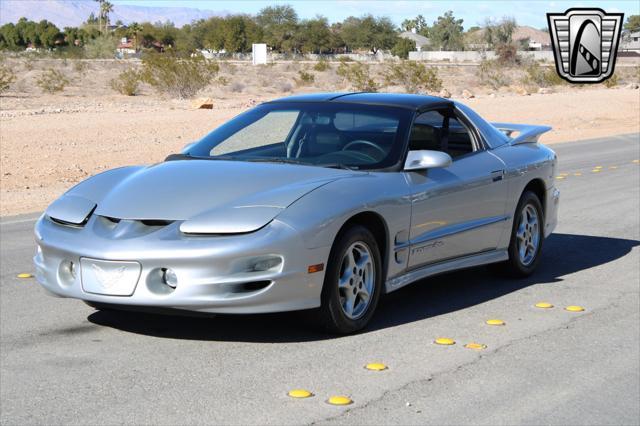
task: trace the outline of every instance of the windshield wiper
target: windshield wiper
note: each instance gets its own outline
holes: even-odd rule
[[[312,165],[307,163],[296,160],[281,158],[250,158],[243,161],[254,162],[266,162],[279,163],[286,164],[307,165]]]

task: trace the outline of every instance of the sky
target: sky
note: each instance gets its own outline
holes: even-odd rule
[[[564,1],[496,1],[492,0],[478,1],[406,1],[334,0],[319,1],[315,0],[281,1],[243,0],[220,1],[212,0],[110,0],[115,4],[125,4],[145,6],[176,6],[235,13],[257,14],[264,7],[277,4],[291,4],[301,19],[310,18],[320,15],[327,17],[330,22],[340,21],[349,16],[360,16],[364,14],[390,17],[398,26],[405,18],[412,18],[419,14],[423,15],[429,24],[446,11],[453,10],[454,16],[464,19],[464,28],[483,24],[486,18],[498,19],[505,16],[514,17],[519,25],[527,25],[537,28],[547,27],[546,12],[563,12],[570,7],[599,7],[608,12],[623,12],[626,16],[640,13],[640,0]]]

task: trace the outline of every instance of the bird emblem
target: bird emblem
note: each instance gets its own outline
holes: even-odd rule
[[[91,264],[95,276],[97,280],[105,289],[109,289],[115,286],[123,277],[126,267],[122,266],[116,269],[109,271],[105,270],[97,265],[95,264]]]

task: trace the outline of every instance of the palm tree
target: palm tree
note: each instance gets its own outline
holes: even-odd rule
[[[113,12],[113,4],[112,4],[107,1],[103,0],[101,1],[100,2],[100,16],[104,16],[105,22],[105,33],[108,29],[109,19],[109,13]]]
[[[138,48],[138,34],[142,29],[142,27],[137,22],[133,22],[129,27],[130,32],[133,33],[134,43],[134,48],[137,52]]]
[[[99,32],[102,32],[102,15],[103,17],[102,10],[102,5],[105,0],[94,0],[94,1],[99,3],[100,7],[98,8],[100,9],[98,14],[99,22],[99,28],[98,26]]]

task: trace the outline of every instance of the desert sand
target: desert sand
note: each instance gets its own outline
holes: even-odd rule
[[[299,64],[279,65],[258,70],[248,65],[223,65],[223,71],[232,83],[212,85],[201,94],[214,100],[214,109],[194,109],[191,101],[165,99],[144,86],[139,96],[129,97],[117,94],[109,88],[108,80],[127,65],[118,62],[115,67],[95,63],[73,74],[72,65],[65,65],[73,76],[70,85],[62,94],[44,95],[32,84],[39,68],[31,66],[21,69],[17,83],[0,98],[0,215],[5,216],[40,211],[71,186],[96,173],[119,166],[160,162],[169,154],[177,152],[186,144],[197,140],[223,122],[260,102],[295,93],[349,90],[348,86],[332,73],[308,86],[297,87],[295,81],[296,69],[306,66]],[[534,94],[523,96],[509,90],[492,91],[475,85],[473,75],[466,71],[453,70],[449,75],[446,70],[442,72],[445,87],[453,94],[453,98],[468,104],[489,121],[551,125],[554,130],[543,136],[541,142],[551,144],[614,135],[640,132],[640,90],[620,86],[608,89],[601,86],[568,87],[564,85],[549,94]],[[459,97],[464,87],[477,95],[470,100]],[[382,91],[403,91],[398,87],[385,87]],[[267,68],[273,77],[264,74]]]

